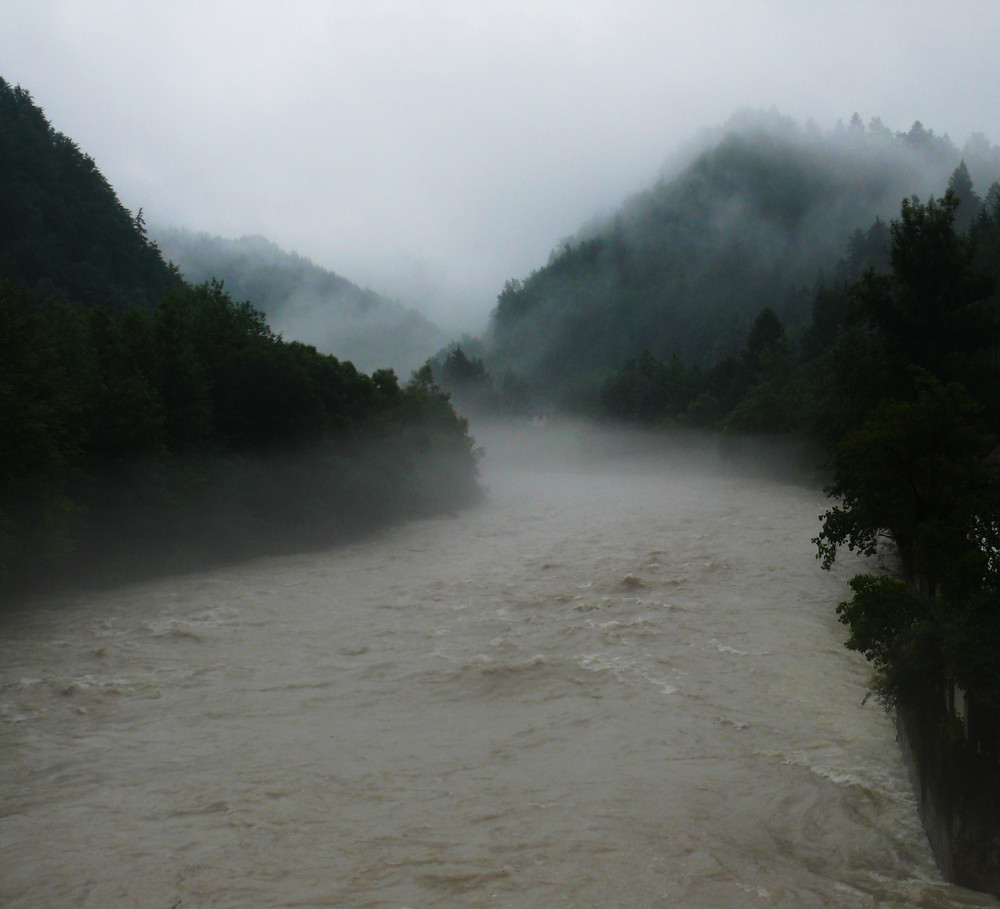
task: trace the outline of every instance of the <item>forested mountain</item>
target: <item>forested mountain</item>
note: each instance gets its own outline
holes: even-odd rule
[[[866,127],[856,115],[847,126],[826,134],[771,113],[739,115],[681,169],[626,202],[617,213],[583,229],[553,252],[548,264],[527,277],[506,282],[492,317],[488,363],[494,373],[513,372],[534,386],[565,395],[595,388],[605,374],[646,350],[661,360],[677,357],[685,365],[708,366],[741,349],[756,316],[768,306],[795,339],[810,322],[814,291],[822,275],[831,275],[848,242],[861,243],[855,232],[896,213],[903,197],[941,194],[963,154],[951,142],[916,123],[907,133],[895,134],[875,119]],[[987,187],[1000,176],[1000,151],[977,134],[963,151],[975,185]],[[973,216],[966,205],[959,217]]]
[[[185,569],[214,557],[231,557],[292,546],[320,545],[383,523],[460,506],[479,495],[472,439],[444,393],[430,382],[415,380],[402,387],[391,368],[369,374],[301,342],[281,340],[254,305],[236,300],[216,281],[189,286],[165,263],[139,217],[131,218],[90,159],[51,128],[26,91],[0,83],[2,168],[0,239],[0,607],[12,590],[57,577],[114,581],[125,572]]]
[[[117,311],[127,306],[151,307],[166,290],[182,283],[165,262],[156,246],[147,240],[141,212],[133,217],[123,206],[91,158],[81,152],[73,141],[52,127],[26,90],[11,86],[0,77],[0,274],[36,300],[53,298],[79,305],[109,302]]]
[[[230,240],[177,228],[154,227],[151,232],[166,257],[178,266],[185,278],[195,284],[218,278],[236,299],[248,299],[266,314],[270,325],[286,339],[303,341],[351,362],[364,371],[390,366],[406,376],[447,340],[443,331],[414,310],[373,291],[365,289],[293,252],[286,252],[263,237],[251,236]]]

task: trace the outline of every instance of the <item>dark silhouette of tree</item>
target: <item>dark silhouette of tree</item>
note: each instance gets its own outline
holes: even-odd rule
[[[965,160],[963,159],[950,177],[948,184],[948,191],[957,203],[957,210],[955,214],[955,228],[961,232],[966,232],[979,216],[983,202],[975,191]]]
[[[823,418],[833,453],[833,482],[827,492],[838,502],[824,514],[816,546],[827,567],[843,546],[871,556],[888,544],[898,559],[900,578],[860,576],[851,583],[855,595],[838,610],[851,631],[850,645],[873,660],[876,691],[889,703],[932,697],[946,677],[976,686],[971,696],[981,698],[1000,692],[1000,673],[984,671],[985,651],[970,635],[970,615],[978,615],[985,629],[1000,628],[989,616],[998,601],[996,516],[1000,507],[1000,478],[995,461],[987,458],[1000,433],[1000,421],[995,404],[1000,378],[995,352],[1000,339],[993,288],[996,276],[976,264],[973,243],[954,224],[959,202],[951,189],[941,201],[906,200],[891,227],[890,271],[882,276],[869,271],[851,291],[851,310],[819,376],[839,395]],[[981,230],[991,229],[988,216]]]
[[[489,383],[488,373],[482,360],[477,358],[470,358],[466,355],[461,346],[456,346],[447,353],[441,366],[442,385],[449,390],[461,390],[476,386],[482,389]]]

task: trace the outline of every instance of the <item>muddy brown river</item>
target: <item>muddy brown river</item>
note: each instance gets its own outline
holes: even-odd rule
[[[845,648],[834,610],[856,563],[821,572],[811,541],[826,503],[821,491],[706,443],[647,449],[580,430],[524,427],[513,433],[483,429],[485,504],[452,516],[414,522],[330,551],[282,557],[41,602],[0,620],[0,905],[22,909],[266,907],[842,907],[962,907],[998,905],[991,898],[944,883],[934,867],[890,720],[867,692],[868,666]]]

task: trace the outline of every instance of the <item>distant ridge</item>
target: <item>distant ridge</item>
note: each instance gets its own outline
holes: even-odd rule
[[[342,359],[350,360],[364,372],[390,366],[405,378],[448,340],[444,332],[415,310],[358,285],[296,253],[284,250],[260,234],[229,239],[179,228],[155,227],[153,232],[164,255],[177,265],[186,279],[196,284],[214,278],[221,279],[234,298],[248,300],[264,312],[273,328],[289,339],[309,343]]]

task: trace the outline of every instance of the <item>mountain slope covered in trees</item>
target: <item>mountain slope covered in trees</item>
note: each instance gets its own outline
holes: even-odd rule
[[[416,380],[402,387],[390,368],[369,375],[311,346],[282,340],[252,304],[235,300],[217,281],[189,286],[165,263],[139,217],[130,217],[91,160],[51,127],[26,91],[0,84],[0,106],[15,125],[3,135],[2,199],[8,215],[0,239],[0,606],[11,591],[51,578],[113,580],[125,572],[183,569],[212,558],[325,543],[384,523],[460,506],[477,498],[476,459],[466,425],[437,386]]]
[[[186,279],[197,284],[214,278],[223,281],[228,291],[238,299],[249,299],[266,314],[270,325],[285,338],[311,343],[324,351],[350,361],[363,371],[391,367],[405,376],[445,343],[446,337],[443,331],[411,308],[360,286],[294,253],[286,252],[263,237],[251,236],[230,240],[177,228],[155,227],[152,232],[165,256],[177,265]]]
[[[875,119],[866,128],[856,116],[847,127],[828,133],[802,128],[774,113],[740,115],[676,173],[627,201],[617,213],[585,228],[553,253],[548,264],[526,277],[507,281],[492,316],[487,361],[494,373],[512,372],[532,385],[571,399],[582,392],[593,394],[605,375],[646,350],[662,361],[677,357],[683,365],[710,366],[727,354],[738,354],[757,315],[768,306],[795,339],[810,322],[814,290],[822,275],[831,273],[849,240],[879,217],[891,218],[903,197],[941,193],[963,154],[948,140],[916,123],[907,133],[895,134]],[[988,186],[1000,176],[1000,151],[978,135],[965,146],[966,160],[977,185]]]
[[[141,212],[134,217],[123,206],[91,158],[81,152],[72,140],[54,129],[26,90],[10,85],[0,77],[0,274],[36,300],[53,298],[79,305],[110,303],[117,311],[129,305],[149,309],[168,288],[179,286],[180,278],[164,261],[156,245],[148,242]]]

